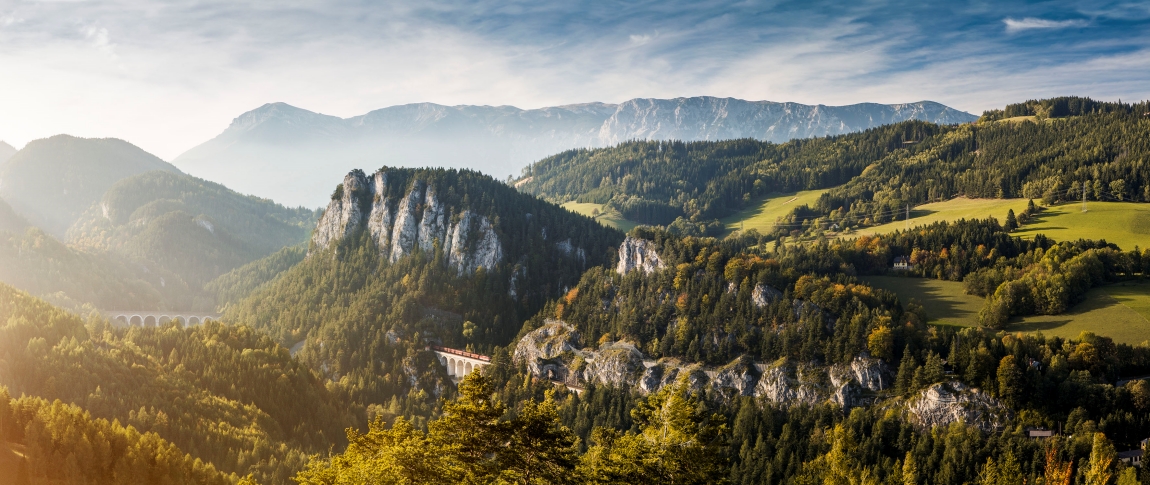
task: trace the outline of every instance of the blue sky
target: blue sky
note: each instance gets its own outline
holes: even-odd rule
[[[414,1],[405,2],[71,1],[40,2],[0,0],[0,137],[18,147],[29,140],[59,133],[124,138],[168,160],[223,130],[234,116],[267,102],[282,101],[311,110],[344,117],[395,104],[428,101],[446,104],[507,104],[526,108],[594,101],[617,102],[636,97],[719,96],[838,105],[862,102],[938,101],[974,113],[1024,99],[1067,94],[1129,100],[1150,98],[1150,2],[756,2],[689,1],[613,2],[547,1],[479,2]]]

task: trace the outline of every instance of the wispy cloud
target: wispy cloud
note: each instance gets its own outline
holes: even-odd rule
[[[352,116],[390,105],[426,101],[447,104],[507,104],[526,108],[594,101],[617,102],[631,98],[707,95],[831,104],[936,100],[975,113],[1021,99],[1062,94],[1129,99],[1150,98],[1150,16],[1145,8],[1116,6],[1111,0],[1053,0],[1040,3],[1012,0],[987,4],[960,0],[910,8],[910,0],[873,0],[814,6],[802,1],[664,0],[657,2],[601,2],[590,0],[398,0],[390,3],[349,0],[261,2],[257,0],[110,0],[76,3],[0,2],[0,72],[5,72],[0,101],[0,137],[16,144],[58,133],[125,138],[168,159],[222,131],[236,115],[270,101],[282,101],[331,115]]]
[[[1028,30],[1041,29],[1058,29],[1087,26],[1088,22],[1082,19],[1056,20],[1052,20],[1030,17],[1017,20],[1009,17],[1002,21],[1006,26],[1006,31],[1011,33]]]

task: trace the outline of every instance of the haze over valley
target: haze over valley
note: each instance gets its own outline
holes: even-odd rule
[[[114,1],[0,3],[0,220],[0,485],[181,484],[242,485],[442,484],[553,485],[1150,485],[1150,12],[1139,4],[1044,2],[909,4],[892,1],[826,4],[739,2],[579,3],[325,2],[299,3]]]

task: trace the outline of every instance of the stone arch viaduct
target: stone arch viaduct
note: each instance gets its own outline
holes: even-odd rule
[[[466,375],[490,364],[490,357],[461,350],[429,345],[428,350],[433,351],[441,362],[447,369],[448,375],[458,380],[462,379]]]
[[[126,310],[106,310],[101,313],[114,323],[124,326],[154,327],[164,325],[172,321],[176,321],[183,327],[199,325],[209,320],[218,320],[221,315],[204,312],[158,311]]]

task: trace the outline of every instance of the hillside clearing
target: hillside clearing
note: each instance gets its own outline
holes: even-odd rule
[[[1150,246],[1150,204],[1129,202],[1087,202],[1088,212],[1082,212],[1082,203],[1067,203],[1047,208],[1028,223],[1013,234],[1028,238],[1041,234],[1058,241],[1066,241],[1082,239],[1104,239],[1108,242],[1116,244],[1124,250],[1130,250],[1137,246],[1144,248]]]
[[[738,230],[748,230],[755,229],[762,233],[767,233],[773,230],[778,218],[788,215],[797,207],[804,205],[813,205],[823,193],[831,189],[819,189],[770,195],[751,207],[738,212],[720,220],[725,226],[728,233]]]
[[[560,206],[572,212],[593,218],[602,225],[614,228],[625,233],[630,232],[630,230],[639,225],[638,223],[625,219],[616,211],[608,209],[604,204],[571,202],[567,202]],[[599,211],[596,216],[595,210]]]
[[[1027,208],[1028,199],[980,199],[956,198],[950,200],[921,205],[911,208],[909,223],[910,228],[927,225],[941,221],[956,221],[962,219],[972,220],[993,217],[1000,221],[1004,221],[1009,210],[1013,209],[1017,215]],[[900,214],[900,218],[893,222],[881,225],[859,229],[856,234],[865,235],[872,235],[883,234],[905,229],[908,225],[904,214]]]
[[[1083,301],[1066,313],[1059,315],[1038,315],[1012,319],[1006,331],[1041,332],[1045,335],[1066,338],[1076,338],[1083,330],[1112,338],[1117,342],[1137,345],[1150,340],[1150,281],[1118,283],[1090,290]],[[978,314],[984,303],[983,298],[963,293],[963,283],[913,277],[871,276],[860,278],[872,286],[896,293],[904,305],[912,300],[923,306],[932,325],[977,326]]]

